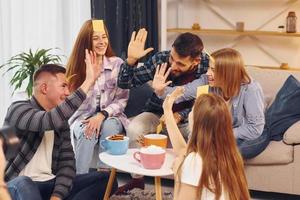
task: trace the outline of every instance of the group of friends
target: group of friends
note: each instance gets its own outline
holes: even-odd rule
[[[138,61],[154,49],[145,47],[148,32],[144,29],[132,33],[125,62],[115,55],[112,49],[108,32],[103,20],[88,20],[83,25],[76,40],[66,68],[55,64],[47,64],[40,67],[35,73],[33,79],[33,95],[29,100],[13,102],[8,109],[4,124],[15,128],[17,134],[20,139],[20,149],[15,157],[7,161],[5,171],[3,158],[0,168],[0,191],[7,189],[12,199],[29,199],[33,200],[44,199],[102,199],[109,178],[108,167],[98,159],[97,165],[98,171],[89,171],[95,147],[99,153],[104,151],[101,146],[95,145],[108,136],[123,133],[129,137],[131,148],[139,147],[139,140],[142,135],[156,132],[156,127],[162,122],[165,126],[161,134],[168,134],[173,149],[177,157],[173,166],[175,181],[174,199],[250,199],[244,169],[243,159],[255,157],[265,148],[268,138],[262,132],[265,124],[263,94],[261,86],[247,74],[241,54],[237,50],[226,48],[215,51],[210,55],[204,49],[203,42],[197,35],[190,33],[180,34],[173,43],[171,50],[158,52],[137,68]],[[153,94],[146,104],[143,112],[130,121],[124,113],[129,96],[130,89],[147,83],[152,80]],[[112,193],[121,194],[136,187],[144,189],[143,177],[133,174],[130,182],[118,188],[116,179],[113,185]],[[203,85],[209,85],[208,93],[197,96],[197,88]]]

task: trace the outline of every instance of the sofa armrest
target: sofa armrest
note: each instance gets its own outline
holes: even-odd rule
[[[300,144],[300,121],[299,121],[295,123],[290,127],[289,127],[285,133],[284,132],[283,139],[284,143],[291,145],[294,144]]]

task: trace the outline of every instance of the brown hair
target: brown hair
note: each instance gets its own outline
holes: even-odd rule
[[[214,94],[203,94],[196,99],[193,111],[193,128],[191,137],[187,149],[187,153],[195,152],[200,154],[203,162],[202,166],[202,174],[199,182],[198,189],[201,198],[203,188],[206,188],[215,194],[217,200],[220,198],[222,193],[231,200],[241,200],[239,199],[247,200],[250,198],[248,190],[246,178],[244,172],[243,161],[237,147],[233,133],[231,117],[227,106],[225,102],[221,97]]]
[[[200,56],[203,49],[203,43],[199,36],[196,35],[188,32],[186,33],[180,34],[175,40],[173,44],[174,45],[172,45],[176,52],[180,57],[184,57],[191,56],[192,59],[196,58]]]
[[[251,80],[245,69],[243,61],[241,54],[237,51],[233,49],[229,48],[225,48],[214,52],[210,55],[214,58],[213,59],[215,66],[214,76],[216,84],[216,86],[221,88],[223,95],[224,98],[227,99],[232,97],[238,95],[242,83],[249,83]]]
[[[54,76],[55,76],[60,73],[64,74],[66,73],[66,69],[63,67],[59,65],[55,64],[45,64],[43,65],[34,73],[33,78],[33,83],[34,83],[39,79],[40,75],[44,73],[48,73]]]
[[[70,90],[73,91],[77,89],[83,82],[85,79],[86,74],[85,53],[85,49],[92,50],[92,40],[93,32],[92,19],[86,21],[81,28],[76,40],[71,54],[66,67],[67,69],[66,75],[69,80]],[[104,23],[105,34],[106,32],[108,39],[108,45],[107,49],[105,53],[105,56],[110,57],[115,56],[115,54],[112,49],[109,39],[109,36],[108,31]]]

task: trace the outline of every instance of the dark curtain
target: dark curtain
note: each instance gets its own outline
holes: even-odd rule
[[[157,0],[91,0],[91,8],[92,18],[104,19],[109,32],[110,37],[110,41],[112,45],[113,49],[118,56],[123,58],[127,58],[127,48],[133,31],[137,31],[141,28],[146,28],[148,32],[145,48],[152,47],[155,49],[150,53],[152,54],[158,51],[158,21]]]

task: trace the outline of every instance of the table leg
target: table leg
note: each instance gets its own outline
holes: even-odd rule
[[[156,200],[162,200],[161,184],[161,180],[160,177],[155,177],[155,186]]]
[[[116,170],[115,168],[111,168],[111,171],[108,183],[106,189],[105,194],[103,199],[105,200],[109,200],[109,196],[111,192],[113,184],[116,174]]]

